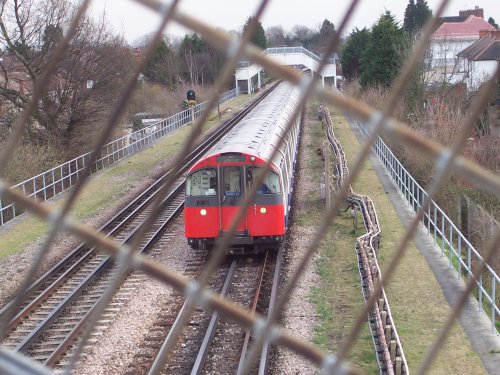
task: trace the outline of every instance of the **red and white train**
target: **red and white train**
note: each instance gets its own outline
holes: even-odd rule
[[[215,246],[217,239],[221,238],[229,229],[233,219],[251,187],[254,178],[262,167],[271,157],[285,131],[286,127],[299,104],[299,90],[290,84],[282,82],[196,164],[190,169],[186,182],[186,194],[184,207],[185,223],[185,235],[191,247],[195,248],[208,249]],[[238,224],[236,232],[231,244],[230,252],[258,252],[268,248],[277,248],[284,238],[287,227],[293,184],[293,176],[300,133],[300,116],[297,116],[291,128],[273,159],[262,184],[246,210],[244,217]]]

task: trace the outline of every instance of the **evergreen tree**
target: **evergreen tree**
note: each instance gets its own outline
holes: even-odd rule
[[[432,12],[428,5],[426,0],[417,0],[416,5],[416,13],[415,18],[417,30],[421,30],[429,18],[430,17],[432,16]]]
[[[344,45],[341,56],[342,73],[347,80],[351,80],[354,79],[360,75],[361,59],[362,54],[369,40],[370,32],[368,29],[364,28],[360,31],[357,27],[350,35]]]
[[[361,78],[360,82],[363,88],[379,85],[389,88],[399,71],[404,59],[405,53],[404,31],[397,24],[393,15],[388,11],[381,16],[377,23],[373,26],[368,43],[362,54],[361,61]]]
[[[262,49],[266,49],[267,47],[267,40],[265,32],[260,21],[257,21],[257,26],[252,36],[251,41],[253,43],[258,47]],[[254,18],[253,17],[249,17],[246,22],[243,29],[243,33],[247,32],[246,31],[249,27],[252,22],[254,22]]]
[[[333,23],[327,19],[325,19],[322,24],[322,25],[320,29],[320,38],[322,38],[327,39],[332,37],[335,32],[335,27]]]
[[[309,49],[316,54],[321,55],[327,47],[331,41],[335,34],[335,27],[333,23],[326,18],[321,25],[320,30],[314,34],[310,40]]]
[[[144,76],[147,81],[153,82],[166,85],[170,87],[174,86],[176,77],[174,66],[174,57],[172,51],[164,40],[162,40],[156,50],[144,71]]]
[[[179,48],[179,56],[181,63],[181,75],[185,81],[187,81],[193,84],[203,84],[205,80],[208,67],[208,55],[206,43],[198,34],[194,33],[190,35],[185,35]]]
[[[416,29],[415,10],[415,2],[414,0],[410,0],[405,10],[404,17],[403,26],[404,24],[404,29],[411,33]]]
[[[488,19],[488,23],[498,29],[499,27],[498,25],[492,17],[489,17]]]
[[[432,12],[429,7],[426,0],[417,0],[415,4],[415,0],[410,0],[406,8],[404,16],[404,28],[409,34],[413,35],[417,34],[422,28],[425,24],[427,20],[432,14]]]

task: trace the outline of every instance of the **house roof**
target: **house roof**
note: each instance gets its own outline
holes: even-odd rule
[[[446,16],[444,17],[440,17],[439,20],[439,26],[444,23],[450,23],[465,22],[468,17],[466,16]]]
[[[441,24],[433,34],[433,38],[456,38],[460,39],[469,37],[478,38],[480,30],[495,30],[495,27],[491,25],[482,18],[472,15],[470,15],[465,21],[461,22],[445,22]]]
[[[500,32],[491,32],[481,38],[459,53],[458,56],[465,58],[471,61],[477,61],[496,60],[500,58]]]

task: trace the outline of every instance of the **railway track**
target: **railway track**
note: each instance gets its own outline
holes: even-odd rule
[[[7,326],[7,334],[1,344],[15,352],[22,352],[49,367],[53,367],[59,363],[78,339],[91,313],[107,289],[115,271],[115,264],[110,257],[82,243],[56,265],[37,280],[28,288],[22,301],[15,299],[0,310],[0,321]],[[186,158],[183,168],[178,172],[181,176],[167,194],[161,205],[162,210],[141,241],[140,250],[145,251],[160,238],[165,228],[182,208],[184,199],[184,179],[182,175],[188,168],[270,92],[271,88],[218,129]],[[145,220],[149,208],[165,182],[173,172],[169,171],[101,228],[103,232],[124,244],[132,239],[136,231]]]
[[[181,337],[170,352],[166,352],[167,342],[176,325],[180,324],[179,317],[182,310],[186,308],[186,300],[177,294],[165,309],[158,313],[157,319],[129,368],[127,375],[134,375],[155,373],[170,374],[199,374],[203,373],[234,374],[241,368],[248,353],[252,346],[252,334],[237,324],[221,317],[218,312],[210,312],[197,307],[184,328]],[[260,256],[241,258],[232,258],[222,265],[216,273],[210,285],[212,290],[254,312],[267,315],[268,309],[274,305],[281,269],[283,247],[277,252],[267,252]],[[188,274],[198,277],[203,270],[203,256],[198,253],[188,264]],[[255,365],[254,373],[264,373],[266,369],[268,349],[266,346],[262,351],[259,363]]]

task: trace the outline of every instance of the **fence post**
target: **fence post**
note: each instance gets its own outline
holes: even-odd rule
[[[325,161],[325,203],[327,212],[329,211],[330,207],[330,202],[331,198],[330,194],[331,188],[331,181],[330,162],[329,164],[330,158],[330,150],[327,142],[325,142],[323,146],[323,149]]]
[[[495,328],[496,308],[496,281],[495,277],[492,277],[492,284],[491,288],[492,298],[491,308],[492,312],[491,314],[492,330],[492,334],[495,334]]]

